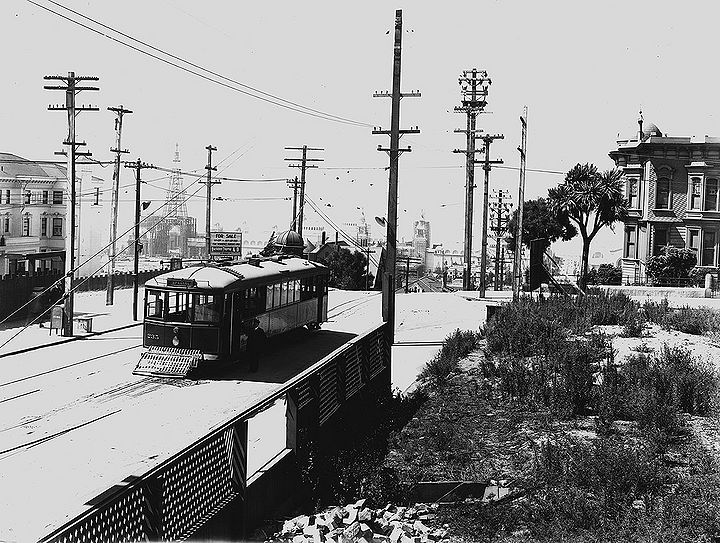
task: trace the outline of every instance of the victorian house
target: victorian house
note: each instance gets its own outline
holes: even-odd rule
[[[624,174],[626,195],[630,210],[624,226],[622,267],[624,283],[636,283],[645,280],[645,263],[650,256],[658,255],[665,245],[690,248],[697,252],[698,266],[717,267],[720,224],[719,182],[720,178],[720,138],[670,137],[664,134],[652,123],[644,125],[640,119],[637,139],[617,140],[617,148],[608,154]]]
[[[49,270],[64,271],[65,239],[68,234],[67,211],[69,200],[67,189],[66,168],[55,163],[30,161],[12,154],[0,153],[0,275]],[[95,254],[107,243],[108,221],[107,209],[103,209],[103,180],[82,171],[77,183],[78,197],[77,229],[82,219],[82,235],[78,241],[78,259],[86,265],[80,270],[80,274],[91,275],[108,259],[104,254]]]

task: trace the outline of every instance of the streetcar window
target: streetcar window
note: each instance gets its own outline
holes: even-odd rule
[[[163,318],[164,294],[161,291],[148,290],[145,315],[146,317],[155,318]]]
[[[173,322],[189,322],[188,313],[188,294],[184,292],[168,292],[168,303],[167,320]]]
[[[273,297],[273,307],[278,308],[276,307],[280,307],[281,303],[281,297],[282,287],[281,283],[276,283],[278,284],[273,285],[274,290]]]
[[[205,322],[216,323],[220,321],[220,311],[219,296],[198,294],[193,294],[192,296],[193,322]]]
[[[292,302],[296,302],[300,300],[300,294],[299,290],[300,288],[300,284],[298,280],[295,280],[290,283],[291,287],[291,300]]]
[[[280,305],[283,306],[287,304],[288,302],[288,282],[283,282],[281,283],[280,284]]]
[[[312,276],[307,278],[301,279],[301,300],[306,300],[312,298],[313,284],[313,280]]]
[[[267,285],[266,290],[266,310],[272,309],[273,307],[273,285]]]

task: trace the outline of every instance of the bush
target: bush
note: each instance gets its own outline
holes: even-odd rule
[[[601,384],[595,396],[595,407],[601,420],[600,427],[608,429],[611,421],[618,419],[637,421],[641,427],[664,434],[672,434],[681,431],[684,425],[681,413],[706,416],[715,412],[718,392],[720,388],[720,375],[712,366],[693,357],[689,350],[679,347],[669,347],[665,345],[658,355],[650,356],[643,354],[634,355],[619,369],[611,363],[603,369]]]
[[[589,271],[587,277],[587,284],[596,285],[621,285],[622,279],[622,270],[620,266],[616,266],[612,264],[602,264],[596,269],[594,268]]]
[[[646,320],[653,323],[660,325],[664,323],[666,317],[670,310],[669,306],[668,299],[664,298],[661,302],[657,302],[646,300],[642,306],[642,310]]]
[[[681,308],[669,311],[668,312],[662,322],[662,326],[667,329],[671,329],[690,334],[697,335],[701,335],[706,332],[718,330],[719,319],[717,312],[707,308],[691,308],[686,306]]]
[[[646,265],[647,275],[654,278],[667,277],[688,277],[691,269],[697,264],[697,256],[695,250],[688,248],[679,248],[670,246],[666,246],[661,249],[661,254],[656,256],[652,256],[647,259]]]
[[[478,347],[478,343],[480,339],[480,335],[471,331],[460,331],[458,328],[454,333],[446,337],[440,350],[425,366],[418,377],[419,381],[437,387],[441,386],[446,382],[450,375],[458,370],[459,366],[459,361],[467,356]]]
[[[714,276],[716,282],[718,278],[718,268],[709,266],[696,266],[690,271],[689,275],[693,280],[693,284],[698,287],[704,287],[705,283],[705,277],[708,273]]]

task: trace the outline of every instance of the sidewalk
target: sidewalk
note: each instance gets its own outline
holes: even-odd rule
[[[105,305],[106,291],[79,292],[75,296],[75,318],[92,318],[92,332],[88,334],[76,320],[74,326],[74,337],[82,337],[89,336],[134,324],[132,317],[133,289],[120,289],[115,291],[114,305],[110,306]],[[63,336],[54,328],[50,334],[49,320],[38,321],[25,328],[26,324],[32,320],[25,318],[0,325],[0,345],[13,338],[10,342],[0,348],[0,356],[17,351],[39,346],[65,342],[72,339]],[[138,297],[138,317],[142,323],[144,288],[140,287]]]

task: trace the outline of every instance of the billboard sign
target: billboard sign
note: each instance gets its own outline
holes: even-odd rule
[[[210,249],[210,257],[233,257],[240,258],[242,250],[242,232],[229,232],[213,231],[211,232]]]

